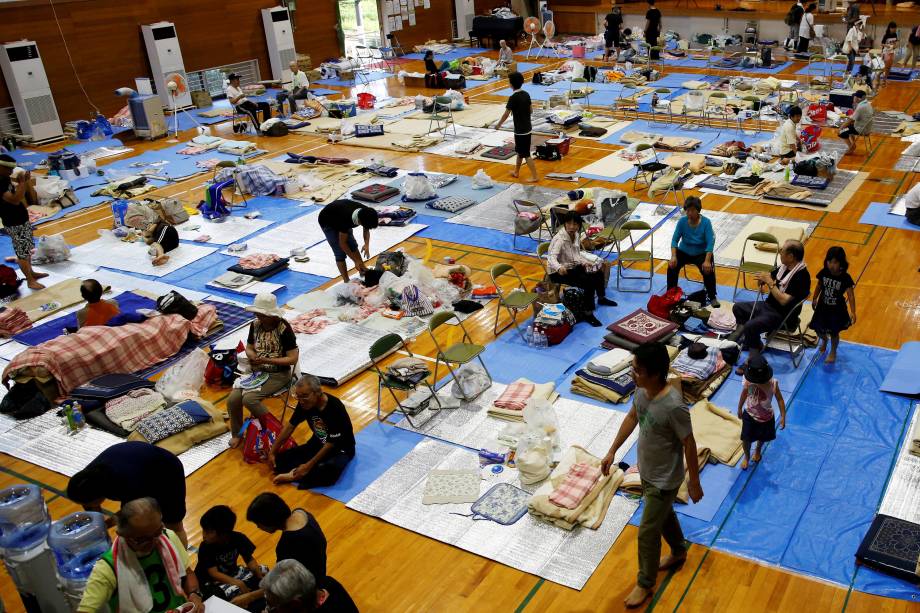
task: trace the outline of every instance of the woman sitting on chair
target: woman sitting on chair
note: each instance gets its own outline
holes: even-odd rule
[[[701,215],[701,200],[695,196],[689,196],[683,207],[685,214],[678,222],[673,233],[671,247],[671,257],[667,272],[667,288],[677,287],[680,270],[688,264],[693,264],[700,270],[711,307],[718,308],[720,304],[716,297],[716,280],[713,255],[715,237],[712,225],[709,219]]]
[[[602,306],[617,306],[616,302],[606,297],[606,287],[610,263],[592,254],[583,252],[580,242],[583,223],[580,215],[573,211],[568,211],[561,216],[562,228],[554,235],[547,253],[547,262],[549,277],[552,282],[581,288],[590,293],[596,293],[598,304]],[[598,327],[602,324],[592,313],[585,320],[593,326]]]
[[[247,407],[255,418],[260,418],[268,412],[261,400],[278,393],[290,384],[292,376],[292,367],[296,366],[299,360],[299,352],[295,335],[291,327],[283,317],[273,293],[257,294],[252,305],[245,309],[255,314],[255,320],[251,323],[245,350],[253,374],[261,373],[267,376],[260,384],[245,389],[234,387],[228,398],[228,408],[231,424],[231,439],[229,444],[232,449],[238,447],[242,441],[240,433],[243,423],[243,405]]]

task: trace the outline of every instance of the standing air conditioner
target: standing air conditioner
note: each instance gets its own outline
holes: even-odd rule
[[[261,10],[273,79],[286,83],[291,82],[292,76],[289,66],[290,62],[296,61],[296,55],[292,27],[287,7],[275,7]]]
[[[61,123],[55,106],[47,76],[35,42],[23,40],[18,42],[4,44],[0,53],[0,64],[17,116],[23,135],[38,143],[62,139],[64,135]]]
[[[169,22],[159,22],[154,24],[141,26],[147,52],[157,93],[162,103],[163,107],[171,109],[175,108],[180,109],[193,106],[190,91],[185,90],[177,93],[174,100],[167,86],[168,77],[178,75],[182,81],[187,83],[187,77],[174,24]]]

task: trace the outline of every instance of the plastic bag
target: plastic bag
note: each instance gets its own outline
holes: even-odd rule
[[[35,188],[40,204],[44,205],[62,197],[64,193],[70,186],[69,182],[56,175],[35,175]]]
[[[457,378],[451,388],[451,395],[457,398],[474,398],[478,396],[490,387],[491,383],[488,375],[482,366],[478,364],[466,364],[457,371]]]
[[[518,470],[521,483],[526,485],[536,483],[543,480],[549,476],[551,469],[552,443],[539,429],[527,427],[524,434],[518,439],[515,458],[515,465]]]
[[[156,382],[155,389],[170,402],[176,402],[197,397],[204,382],[205,372],[210,359],[209,355],[199,348],[195,350],[166,370],[161,378]]]
[[[56,235],[46,236],[40,237],[32,258],[33,264],[48,264],[66,261],[70,255],[70,250],[61,234]]]
[[[552,445],[552,449],[556,451],[560,451],[560,443],[558,423],[556,415],[551,403],[544,399],[536,399],[531,398],[528,402],[523,411],[524,423],[542,433],[541,434],[549,439]]]
[[[409,173],[404,184],[404,196],[406,201],[427,201],[437,196],[430,181],[425,173]]]
[[[472,179],[472,185],[473,189],[488,189],[493,187],[494,183],[492,179],[487,175],[483,169],[478,169]]]

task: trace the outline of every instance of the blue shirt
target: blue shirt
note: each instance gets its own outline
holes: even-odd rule
[[[702,215],[696,227],[691,226],[687,217],[683,216],[678,222],[673,235],[671,246],[679,249],[685,253],[692,256],[714,251],[714,232],[710,220]]]

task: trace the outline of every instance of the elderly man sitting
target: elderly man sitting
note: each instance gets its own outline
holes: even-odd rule
[[[95,563],[78,608],[78,613],[95,613],[101,610],[121,611],[127,613],[173,610],[188,602],[194,605],[192,611],[199,612],[205,610],[196,575],[188,565],[189,555],[176,533],[164,527],[161,512],[155,499],[147,497],[125,503],[116,515],[116,537],[111,548]]]
[[[310,95],[309,88],[310,83],[305,73],[299,67],[296,61],[291,61],[289,65],[291,73],[291,82],[285,86],[284,90],[277,94],[276,98],[278,103],[279,109],[282,109],[285,100],[289,100],[291,114],[296,110],[296,100],[302,100],[309,99]]]
[[[264,593],[269,610],[278,613],[307,613],[317,611],[326,611],[340,613],[358,612],[357,607],[343,586],[334,579],[327,576],[323,583],[323,588],[319,590],[315,577],[301,564],[295,560],[281,560],[262,580],[260,586]]]
[[[796,317],[800,308],[800,303],[809,296],[811,278],[804,261],[804,246],[799,240],[787,240],[779,252],[780,265],[769,273],[756,273],[755,277],[761,289],[767,289],[768,295],[763,301],[734,303],[732,310],[738,324],[743,325],[739,339],[742,348],[756,354],[763,350],[761,334],[770,332],[779,327],[785,317],[795,310]],[[740,375],[744,374],[745,366],[740,366],[736,372]]]
[[[846,154],[854,153],[856,147],[857,136],[863,136],[871,133],[873,126],[875,112],[871,104],[866,98],[866,93],[861,90],[857,90],[854,94],[854,99],[856,106],[852,116],[844,120],[839,133],[839,137],[847,141],[849,146]]]

